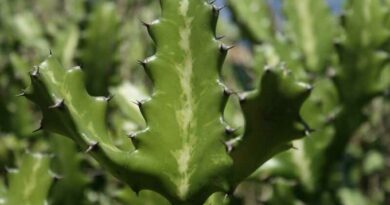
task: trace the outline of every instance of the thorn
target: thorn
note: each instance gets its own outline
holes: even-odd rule
[[[226,150],[228,153],[231,153],[233,150],[234,149],[233,144],[231,141],[227,141],[225,142],[224,142]]]
[[[60,175],[50,170],[49,169],[49,173],[54,180],[55,182],[61,179],[63,179],[63,176]]]
[[[146,103],[151,99],[146,98],[145,99],[137,100],[135,102],[136,105],[138,105],[139,109],[142,111],[145,104]]]
[[[141,66],[145,67],[147,63],[146,60],[139,60],[137,61]]]
[[[53,105],[48,107],[50,109],[61,109],[62,110],[64,108],[65,104],[64,105],[64,100],[63,99],[59,101]]]
[[[237,138],[233,138],[225,142],[224,142],[226,149],[227,152],[229,153],[233,151],[234,151],[234,150],[236,147],[237,143],[239,143],[240,142],[242,138],[240,137],[235,137]]]
[[[237,95],[239,99],[240,104],[244,104],[247,100],[246,96],[244,95],[246,94],[237,94]]]
[[[128,136],[131,140],[132,139],[136,138],[137,134],[137,132],[132,132],[128,134]]]
[[[307,92],[312,92],[314,88],[315,87],[309,84],[307,84],[306,89]]]
[[[225,96],[230,96],[234,94],[236,94],[236,92],[235,92],[229,88],[225,85],[223,85],[224,91],[223,91]]]
[[[138,149],[139,140],[138,140],[137,136],[138,132],[131,132],[133,133],[129,133],[128,136],[131,140],[135,148]]]
[[[264,69],[264,73],[267,74],[271,73],[272,69],[272,67],[270,66],[265,66]]]
[[[31,71],[31,76],[35,77],[36,78],[39,76],[40,72],[40,67],[38,66],[36,66],[34,71],[32,73]]]
[[[233,92],[233,91],[226,86],[221,80],[217,80],[218,85],[223,89],[223,92],[225,96],[229,96],[234,93]]]
[[[137,100],[133,101],[130,101],[137,106],[138,106],[139,111],[140,111],[143,116],[146,122],[147,120],[144,113],[144,103],[147,101],[145,100]]]
[[[49,49],[49,56],[52,56],[53,54],[51,49]]]
[[[7,166],[4,167],[4,168],[7,173],[14,173],[18,172],[18,169],[16,168],[11,168]]]
[[[300,115],[299,120],[301,124],[302,124],[304,128],[304,132],[306,136],[308,136],[313,132],[315,131],[311,128],[310,127],[302,118]]]
[[[215,7],[218,12],[219,12],[227,7],[225,6],[227,5],[224,5],[220,7]]]
[[[74,70],[72,69],[76,70],[82,70],[80,65],[78,65],[74,67],[71,69]]]
[[[24,95],[26,95],[25,90],[22,90],[21,93],[17,94],[16,97],[26,96]]]
[[[332,113],[326,117],[325,120],[325,124],[331,124],[333,121],[334,123],[334,121],[336,117],[337,116],[333,113]]]
[[[305,83],[299,82],[297,83],[305,89],[303,92],[304,95],[309,94],[313,91],[314,87],[312,85]]]
[[[90,144],[86,150],[85,149],[85,153],[88,153],[97,149],[98,147],[98,142],[93,142],[95,143]]]
[[[225,130],[225,134],[229,136],[234,135],[232,134],[236,134],[235,133],[238,129],[230,127],[226,127]]]
[[[220,47],[220,51],[221,53],[225,53],[229,51],[231,49],[235,47],[236,46],[229,46],[222,44]]]
[[[310,136],[313,131],[314,133],[314,130],[312,129],[304,129],[303,132],[304,136],[309,137]]]
[[[145,112],[145,103],[149,100],[141,100],[143,101],[138,101],[138,107],[141,114],[144,119],[145,122],[148,123],[148,118]]]
[[[213,5],[212,6],[212,10],[215,17],[218,17],[219,15],[220,10],[217,6]]]
[[[114,96],[111,94],[109,95],[108,96],[104,98],[106,102],[110,102],[113,98]]]
[[[144,27],[145,26],[148,30],[150,28],[151,24],[149,23],[144,22],[146,21],[141,20],[140,21]]]
[[[235,191],[235,188],[231,187],[230,187],[228,191],[225,193],[225,197],[233,196]]]
[[[215,36],[215,39],[217,40],[221,40],[226,37],[223,35],[220,36]]]
[[[225,147],[227,152],[229,153],[233,151],[234,151],[235,147],[236,144],[237,146],[237,143],[242,139],[239,137],[235,137],[237,138],[233,138],[225,142],[224,141]]]
[[[133,103],[139,107],[141,109],[144,102],[145,101],[140,100],[136,100],[131,102]]]
[[[213,5],[216,1],[217,0],[212,0],[208,2],[210,5]]]
[[[304,132],[305,136],[310,136],[311,134],[312,133],[316,131],[313,129],[305,129]]]
[[[43,128],[42,122],[41,120],[39,127],[33,131],[31,132],[34,133],[38,132],[44,129]]]
[[[135,148],[137,149],[139,146],[138,147],[140,140],[140,134],[147,132],[149,129],[150,128],[145,128],[145,129],[138,131],[129,133],[128,136],[132,141]]]
[[[298,150],[298,148],[293,145],[291,145],[291,149],[296,150]]]

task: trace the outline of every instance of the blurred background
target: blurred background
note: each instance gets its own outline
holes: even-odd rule
[[[301,111],[312,130],[305,139],[294,142],[295,149],[276,156],[259,169],[236,189],[234,203],[249,205],[265,204],[282,205],[320,204],[365,205],[390,205],[390,106],[389,99],[390,77],[390,0],[380,0],[315,0],[219,0],[214,3],[218,6],[227,6],[222,11],[217,30],[224,43],[235,46],[228,55],[223,70],[223,77],[229,87],[238,92],[254,90],[265,66],[284,66],[300,80],[314,85],[314,92]],[[151,93],[151,83],[138,61],[154,53],[153,43],[141,22],[150,22],[160,16],[159,1],[152,0],[0,0],[0,204],[6,204],[5,199],[19,196],[11,191],[21,189],[27,184],[17,183],[10,175],[14,169],[32,169],[34,163],[28,165],[26,155],[37,152],[49,155],[49,167],[53,182],[34,189],[48,190],[42,194],[48,204],[61,205],[120,204],[141,205],[168,204],[161,197],[152,192],[142,191],[138,196],[129,188],[102,170],[92,158],[86,155],[70,139],[38,130],[41,116],[36,107],[24,98],[19,96],[30,82],[28,73],[51,53],[67,68],[80,65],[86,75],[86,86],[89,93],[95,96],[114,96],[106,120],[115,136],[144,128],[145,123],[134,101],[143,99]],[[236,98],[231,98],[224,114],[229,123],[242,132],[244,124]]]

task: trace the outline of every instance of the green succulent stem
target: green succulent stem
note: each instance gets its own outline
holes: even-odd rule
[[[335,133],[331,140],[329,144],[324,151],[325,159],[324,157],[323,168],[324,172],[331,171],[334,166],[338,161],[339,158],[342,157],[353,134],[367,119],[367,116],[362,113],[363,106],[353,107],[355,106],[346,106],[337,116],[333,121]],[[330,188],[327,187],[328,181],[327,175],[323,174],[320,180],[325,187]]]
[[[19,169],[13,169],[8,171],[8,177],[9,185],[7,190],[5,190],[4,198],[0,197],[1,201],[5,202],[6,205],[18,205],[22,204],[31,205],[42,205],[47,204],[47,196],[54,177],[50,170],[50,157],[46,155],[28,153],[22,156]]]
[[[278,153],[292,148],[290,142],[303,136],[309,131],[300,115],[300,108],[311,92],[311,86],[302,83],[296,82],[289,72],[289,71],[282,67],[265,71],[261,80],[260,89],[255,93],[251,94],[245,99],[241,103],[246,122],[246,127],[245,132],[239,147],[231,154],[235,161],[234,165],[237,181],[240,181],[245,178],[271,157]],[[277,129],[280,125],[284,129]]]
[[[221,68],[227,53],[231,48],[222,44],[217,40],[215,28],[220,9],[203,0],[161,0],[162,15],[159,19],[145,25],[156,46],[156,53],[140,62],[153,83],[153,92],[149,99],[136,103],[146,123],[146,128],[128,136],[116,136],[124,145],[115,145],[114,138],[105,123],[106,110],[111,98],[90,96],[84,86],[84,75],[79,67],[67,70],[51,55],[30,74],[31,85],[24,95],[39,106],[43,114],[40,128],[69,137],[90,154],[104,167],[120,180],[126,183],[137,192],[141,190],[152,190],[164,196],[173,204],[204,204],[214,193],[231,193],[239,183],[252,173],[263,163],[277,153],[291,148],[290,141],[304,136],[307,128],[299,113],[302,104],[310,93],[311,87],[295,80],[288,70],[281,67],[277,67],[266,70],[256,92],[246,96],[241,103],[246,122],[245,132],[240,142],[235,145],[233,150],[227,149],[229,128],[223,118],[226,101],[232,94],[223,83],[221,76]]]

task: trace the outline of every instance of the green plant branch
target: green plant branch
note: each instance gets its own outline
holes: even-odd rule
[[[215,29],[220,9],[204,1],[178,0],[161,0],[162,16],[157,20],[145,25],[156,46],[156,54],[140,62],[153,83],[153,93],[150,99],[137,103],[146,123],[146,128],[129,136],[117,136],[130,146],[116,146],[110,132],[104,123],[106,111],[110,98],[89,96],[84,86],[83,74],[80,68],[64,69],[52,55],[43,63],[30,73],[31,85],[23,94],[40,107],[43,117],[40,128],[67,136],[72,139],[119,179],[129,185],[136,191],[147,189],[158,192],[165,197],[173,204],[202,204],[214,193],[230,193],[240,181],[246,178],[264,162],[275,154],[290,148],[289,142],[303,136],[309,129],[299,115],[300,107],[309,94],[312,87],[296,82],[286,69],[276,68],[266,70],[257,92],[246,97],[242,104],[243,111],[246,121],[245,133],[239,143],[235,145],[233,150],[227,149],[226,145],[230,129],[223,120],[223,113],[227,99],[232,94],[221,81],[221,69],[224,59],[230,47],[224,45],[217,40]]]

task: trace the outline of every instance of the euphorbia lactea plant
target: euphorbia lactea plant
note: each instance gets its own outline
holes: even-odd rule
[[[223,114],[226,101],[232,93],[226,88],[221,77],[221,69],[225,56],[230,48],[220,43],[216,36],[215,29],[220,9],[203,0],[161,0],[162,17],[146,26],[156,46],[156,53],[140,62],[153,82],[154,91],[149,100],[137,103],[147,123],[147,128],[129,136],[117,136],[117,138],[129,138],[126,144],[116,145],[104,121],[109,98],[90,96],[84,87],[83,73],[79,67],[65,70],[52,55],[31,73],[31,86],[24,93],[27,97],[39,106],[43,113],[41,128],[51,132],[59,133],[72,139],[89,153],[103,166],[119,179],[135,190],[146,189],[156,191],[168,199],[173,204],[202,204],[215,192],[231,193],[238,184],[272,156],[291,147],[290,142],[305,135],[307,127],[299,115],[300,107],[311,91],[311,86],[295,81],[287,70],[278,67],[266,69],[256,91],[241,96],[241,106],[245,121],[245,132],[232,143],[231,129],[224,123]]]

